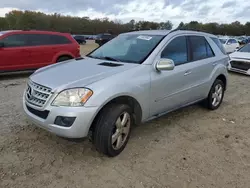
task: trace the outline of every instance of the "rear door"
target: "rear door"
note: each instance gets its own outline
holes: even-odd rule
[[[55,57],[62,52],[66,53],[68,49],[67,46],[72,42],[63,36],[50,34],[30,34],[29,37],[29,41],[31,53],[32,62],[33,66],[37,68],[45,66],[56,62],[56,61]]]
[[[38,34],[32,33],[34,34],[28,34],[29,38],[29,47],[31,59],[31,66],[35,68],[39,68],[50,64],[52,63],[53,56],[55,53],[55,51],[50,44],[50,40],[49,35],[43,34]]]
[[[186,93],[187,97],[185,99],[184,103],[187,103],[196,101],[207,97],[210,78],[210,76],[213,70],[216,65],[216,61],[215,54],[206,38],[203,36],[198,36],[192,35],[194,36],[188,36],[189,45],[190,51],[190,55],[191,57],[188,69],[185,71],[189,74],[185,76],[188,82],[187,86],[188,85]]]
[[[0,42],[4,44],[4,47],[0,48],[0,71],[10,71],[23,70],[30,69],[29,63],[30,59],[30,53],[28,49],[27,51],[27,39],[26,35],[22,34],[9,34],[11,35],[7,35],[1,39],[0,38]]]

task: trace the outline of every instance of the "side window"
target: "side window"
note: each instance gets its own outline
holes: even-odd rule
[[[172,59],[174,62],[176,66],[183,64],[188,62],[188,56],[187,45],[187,41],[185,36],[179,36],[181,37],[177,37],[170,42],[162,52],[161,54],[161,58],[165,58]]]
[[[48,45],[50,43],[49,39],[49,35],[41,34],[28,34],[29,40],[29,46],[33,46]]]
[[[3,46],[7,48],[16,47],[20,47],[27,46],[28,44],[28,39],[27,35],[23,34],[13,34],[15,35],[11,35],[6,37],[1,40],[0,41],[1,42],[5,45]]]
[[[232,39],[232,43],[236,44],[238,42],[234,39]]]
[[[68,44],[72,42],[67,38],[63,36],[57,35],[49,35],[50,40],[50,44],[52,45],[57,44]]]
[[[233,43],[233,39],[229,39],[227,43],[228,44],[232,44]]]
[[[226,55],[226,53],[225,49],[222,44],[218,38],[211,37],[211,38],[217,46],[218,46],[222,53]]]
[[[195,61],[208,58],[214,56],[214,54],[210,46],[206,40],[205,37],[201,36],[190,36],[189,38],[192,51],[191,53],[192,59],[192,61]]]
[[[205,38],[206,47],[207,55],[207,57],[214,57],[215,55],[210,45]]]

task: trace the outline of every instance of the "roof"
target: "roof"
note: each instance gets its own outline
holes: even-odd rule
[[[135,31],[124,33],[122,34],[134,34],[151,35],[160,35],[165,36],[170,33],[174,33],[175,32],[177,34],[184,34],[182,33],[189,34],[199,34],[208,36],[212,37],[216,37],[215,35],[208,33],[196,31],[186,30],[141,30],[139,31]]]
[[[16,32],[27,33],[25,32],[29,33],[29,32],[41,34],[45,33],[48,34],[52,34],[63,35],[68,34],[70,33],[66,33],[54,31],[39,30],[7,30],[5,31],[0,31],[0,36],[11,32]]]
[[[1,35],[11,32],[15,32],[20,31],[22,30],[7,30],[3,31],[0,31],[0,35]]]
[[[171,30],[142,30],[138,31],[134,31],[125,33],[122,34],[142,34],[147,35],[145,34],[150,35],[161,35],[163,36],[168,34],[168,32],[169,34]]]

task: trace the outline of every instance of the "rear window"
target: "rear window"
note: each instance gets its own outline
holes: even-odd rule
[[[250,53],[250,44],[246,44],[246,45],[239,49],[238,51],[241,52],[245,52]]]
[[[211,37],[211,38],[219,48],[223,54],[227,54],[222,44],[218,38]]]

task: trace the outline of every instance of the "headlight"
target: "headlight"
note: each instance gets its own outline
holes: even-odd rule
[[[75,88],[71,89],[65,90],[59,93],[52,103],[53,106],[67,106],[74,107],[83,106],[90,97],[92,96],[93,92],[90,90],[86,88]]]

